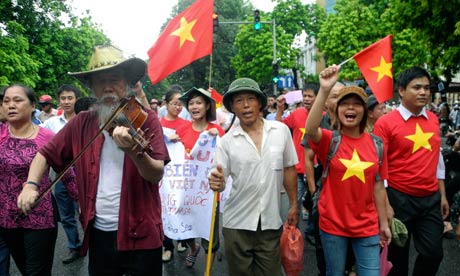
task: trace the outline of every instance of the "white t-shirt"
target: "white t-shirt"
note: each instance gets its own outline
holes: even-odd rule
[[[114,231],[118,230],[119,211],[124,159],[124,153],[116,144],[110,136],[107,131],[103,131],[105,139],[102,149],[100,163],[99,181],[97,190],[95,220],[94,227],[100,230],[107,231]]]

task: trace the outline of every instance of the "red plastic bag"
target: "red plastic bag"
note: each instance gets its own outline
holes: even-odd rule
[[[387,260],[388,252],[388,245],[385,245],[380,255],[380,276],[387,276],[389,273],[392,267],[393,266],[391,262]]]
[[[280,239],[281,261],[285,272],[287,276],[298,276],[302,272],[303,268],[303,263],[304,243],[302,235],[299,229],[295,227],[290,225],[286,222],[283,226],[283,231]]]

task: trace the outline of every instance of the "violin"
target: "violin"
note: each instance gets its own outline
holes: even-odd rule
[[[128,132],[136,143],[132,149],[133,150],[139,149],[136,156],[141,157],[145,152],[150,153],[154,152],[150,144],[154,134],[147,138],[144,137],[146,132],[148,132],[148,127],[144,132],[140,129],[147,119],[148,115],[146,111],[143,108],[141,104],[135,97],[134,95],[129,98],[123,98],[120,103],[119,112],[115,111],[115,116],[112,121],[109,118],[109,124],[105,128],[112,136],[113,129],[117,126],[123,126],[128,128]]]
[[[133,150],[137,149],[139,150],[136,154],[139,158],[143,156],[145,152],[152,154],[153,150],[150,143],[153,138],[153,134],[146,139],[144,136],[148,129],[145,129],[145,132],[140,129],[146,121],[148,116],[147,112],[143,109],[142,104],[133,95],[129,98],[125,98],[121,99],[119,107],[114,110],[114,111],[107,121],[74,158],[56,177],[52,182],[49,187],[40,194],[32,207],[32,209],[39,204],[39,203],[53,188],[79,159],[94,142],[104,129],[106,130],[112,135],[114,128],[118,126],[123,126],[129,128],[128,132],[136,143],[133,147]],[[14,217],[15,221],[27,217],[22,213]]]

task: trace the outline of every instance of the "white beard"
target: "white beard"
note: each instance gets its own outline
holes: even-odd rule
[[[103,126],[109,119],[113,113],[119,106],[119,97],[112,95],[108,95],[104,96],[99,100],[99,104],[97,112],[100,126]]]

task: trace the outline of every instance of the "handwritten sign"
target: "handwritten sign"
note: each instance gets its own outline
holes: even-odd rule
[[[213,199],[213,191],[209,189],[208,176],[214,154],[216,149],[217,137],[211,135],[207,132],[202,132],[190,154],[187,154],[182,143],[167,143],[168,151],[172,161],[164,167],[164,176],[160,184],[160,193],[162,204],[162,218],[165,234],[172,239],[184,239],[200,237],[209,239]]]

